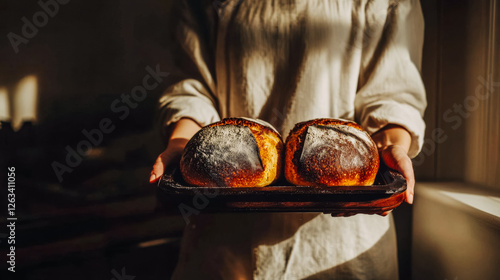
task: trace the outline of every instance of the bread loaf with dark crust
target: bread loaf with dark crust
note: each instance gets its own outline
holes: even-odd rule
[[[334,119],[316,119],[296,124],[286,139],[285,150],[285,177],[291,184],[309,186],[364,186],[373,184],[379,168],[379,159],[377,147],[367,132],[354,122]]]
[[[269,185],[277,180],[282,172],[282,154],[284,145],[280,135],[272,126],[262,121],[243,118],[228,118],[204,127],[193,136],[187,144],[182,155],[180,165],[182,175],[185,181],[192,185],[203,187],[263,187]]]

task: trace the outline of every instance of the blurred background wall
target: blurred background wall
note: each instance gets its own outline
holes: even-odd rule
[[[147,74],[146,67],[158,68],[167,73],[171,58],[167,48],[171,43],[170,1],[73,1],[53,1],[27,1],[3,1],[0,5],[0,27],[3,38],[0,42],[0,101],[11,106],[2,106],[4,113],[0,117],[14,127],[16,139],[5,153],[25,153],[14,157],[23,175],[46,183],[59,183],[73,187],[75,183],[82,183],[82,179],[111,167],[128,163],[136,166],[149,165],[161,148],[158,135],[152,135],[158,97],[166,87],[169,77],[147,92],[147,97],[132,108],[125,118],[121,119],[122,113],[112,109],[113,101],[119,100],[115,107],[125,106],[122,94],[130,95],[132,89],[140,84]],[[81,131],[98,129],[100,121],[108,117],[117,128],[111,133],[106,135],[98,147],[85,156],[82,165],[63,174],[64,180],[60,183],[51,164],[54,160],[64,164],[67,153],[66,145],[76,150],[79,142],[88,138]],[[37,94],[23,93],[23,86],[29,90],[30,86]],[[30,150],[12,150],[17,147],[37,147]],[[31,99],[35,100],[35,113],[31,114]],[[20,127],[19,115],[24,116],[24,127]],[[4,128],[2,134],[13,134]],[[94,161],[94,165],[86,163]]]
[[[110,108],[116,100],[123,107],[122,94],[130,95],[133,88],[142,84],[148,67],[168,73],[172,58],[167,49],[172,43],[171,1],[85,1],[81,0],[59,1],[10,1],[0,1],[0,118],[2,125],[0,132],[0,166],[15,166],[17,183],[16,196],[17,222],[17,279],[111,279],[124,268],[129,275],[137,275],[144,279],[167,278],[176,262],[179,238],[184,225],[182,218],[156,211],[155,189],[146,184],[151,165],[163,148],[155,120],[157,101],[171,78],[167,77],[155,87],[147,92],[147,96],[139,102],[132,100],[136,109],[129,106],[129,114],[121,120],[124,111],[117,113]],[[55,161],[66,165],[67,147],[77,150],[78,144],[89,139],[81,132],[99,130],[102,119],[109,119],[115,129],[110,133],[103,133],[102,141],[91,150],[86,149],[80,161],[72,157],[75,166],[58,178],[52,166]],[[2,218],[0,230],[2,274],[6,263],[6,221]],[[2,185],[1,195],[7,198],[7,190]]]
[[[495,0],[454,0],[428,1],[422,0],[426,22],[426,29],[423,68],[423,75],[429,103],[425,117],[427,126],[425,143],[421,153],[414,161],[417,178],[415,204],[412,210],[411,257],[413,279],[497,279],[500,272],[497,261],[500,257],[500,68],[500,2]]]

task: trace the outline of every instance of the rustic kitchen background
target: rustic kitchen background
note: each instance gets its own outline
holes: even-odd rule
[[[167,279],[175,265],[184,222],[181,216],[167,214],[156,208],[155,189],[146,184],[153,161],[163,148],[155,120],[157,98],[176,75],[169,69],[173,59],[168,51],[175,26],[170,1],[94,1],[72,0],[12,1],[0,1],[0,164],[4,178],[5,166],[16,166],[16,267],[18,279],[113,279],[125,272],[140,279]],[[417,178],[415,206],[403,205],[394,211],[397,229],[401,279],[497,279],[500,269],[496,262],[500,259],[500,18],[500,3],[496,0],[421,0],[426,26],[422,70],[429,104],[425,116],[427,125],[426,140],[421,155],[414,160]],[[158,84],[139,99],[126,99],[135,87],[142,85],[144,76],[157,69],[169,73],[158,78]],[[0,226],[2,273],[6,271],[7,237],[6,219],[2,219]],[[2,179],[2,200],[8,196]],[[86,140],[93,143],[90,151],[82,142]],[[6,216],[4,204],[0,202],[2,217]],[[66,158],[71,149],[76,153],[71,159]],[[83,156],[78,156],[78,148],[85,151]],[[48,2],[55,3],[51,8],[46,8]],[[93,142],[86,135],[94,135]]]

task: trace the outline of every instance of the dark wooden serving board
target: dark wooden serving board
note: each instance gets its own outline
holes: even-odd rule
[[[361,213],[368,214],[379,214],[395,208],[401,204],[405,197],[406,181],[402,175],[381,165],[373,186],[345,186],[325,187],[297,186],[280,184],[266,187],[252,187],[238,188],[218,187],[206,188],[190,186],[184,182],[178,168],[173,169],[162,177],[158,183],[158,199],[167,210],[178,209],[181,204],[201,211],[212,212],[320,212],[337,215],[349,215]]]

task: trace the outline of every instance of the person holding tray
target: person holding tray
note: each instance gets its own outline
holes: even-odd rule
[[[178,160],[187,142],[201,127],[227,117],[246,117],[262,119],[272,124],[284,138],[296,123],[317,118],[340,118],[355,121],[371,134],[385,164],[403,174],[407,181],[406,201],[412,204],[415,183],[411,158],[417,155],[422,145],[425,126],[422,118],[426,105],[425,90],[420,75],[424,23],[419,1],[364,0],[356,1],[329,0],[221,1],[185,1],[176,1],[175,13],[178,17],[174,53],[180,79],[169,87],[161,99],[161,128],[165,134],[167,146],[154,165],[149,181],[154,182],[161,177],[166,166]],[[192,216],[183,236],[180,257],[172,279],[398,279],[398,272],[395,230],[392,216],[358,214],[344,218],[315,213],[251,213],[203,214]]]

